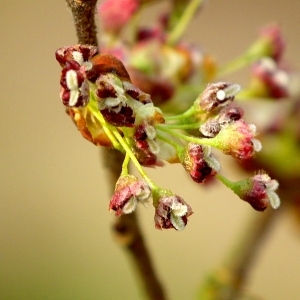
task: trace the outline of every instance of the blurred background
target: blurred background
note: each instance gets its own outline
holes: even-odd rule
[[[64,1],[22,1],[12,0],[0,2],[0,29],[2,40],[0,51],[2,61],[0,71],[1,102],[0,193],[0,299],[9,300],[62,299],[142,299],[135,285],[136,278],[124,252],[115,243],[111,232],[114,216],[108,213],[109,191],[98,149],[83,139],[65,113],[59,98],[60,67],[54,57],[55,50],[61,46],[77,44],[72,17]],[[259,213],[233,195],[231,191],[219,184],[201,188],[186,175],[181,166],[167,165],[164,169],[146,170],[156,183],[181,195],[193,208],[194,213],[183,233],[172,230],[159,231],[154,228],[154,207],[140,207],[138,212],[146,240],[162,280],[166,285],[171,300],[193,299],[200,284],[210,271],[221,263],[250,216]],[[224,62],[243,52],[254,41],[261,26],[276,21],[282,28],[288,44],[285,57],[296,68],[300,69],[300,54],[299,23],[300,1],[256,0],[210,0],[191,25],[186,39],[202,46],[205,51],[214,54],[218,61]],[[250,275],[246,291],[265,299],[299,299],[300,289],[300,239],[291,214],[283,210],[265,241]],[[167,2],[163,1],[148,11],[145,20],[152,20]],[[247,72],[235,74],[231,79],[242,85],[247,78]],[[246,175],[237,176],[233,166],[228,166],[226,174],[233,179],[241,178]]]

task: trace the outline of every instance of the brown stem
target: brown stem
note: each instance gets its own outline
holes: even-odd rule
[[[74,20],[78,41],[79,44],[86,44],[98,46],[97,38],[97,35],[94,14],[95,16],[95,9],[97,0],[66,0],[67,3],[72,12]]]
[[[239,299],[241,293],[246,281],[253,262],[257,256],[259,249],[262,245],[262,243],[268,232],[274,219],[278,212],[269,208],[264,212],[257,215],[243,231],[237,244],[221,268],[220,268],[214,273],[210,277],[203,288],[199,299],[212,300],[230,300]]]
[[[125,249],[126,249],[137,270],[139,279],[142,286],[142,290],[146,293],[148,299],[159,300],[164,300],[166,297],[162,286],[157,277],[151,258],[150,254],[147,248],[141,231],[136,213],[132,213],[127,215],[123,215],[116,219],[113,229],[117,243]],[[114,191],[114,185],[118,178],[121,172],[121,168],[124,157],[123,154],[116,150],[104,148],[102,152],[103,163],[106,168],[106,171],[109,176],[109,181],[111,182],[112,192]]]
[[[122,216],[116,219],[113,229],[119,244],[127,250],[138,272],[138,276],[140,280],[142,287],[149,299],[162,300],[166,299],[161,283],[159,281],[154,269],[149,252],[147,248],[141,231],[139,225],[136,213]],[[79,44],[84,44],[97,45],[96,28],[94,19],[95,7],[98,0],[65,0],[71,9],[74,19]],[[102,152],[103,163],[106,168],[106,171],[109,178],[109,183],[113,193],[115,184],[120,175],[121,171],[122,163],[124,159],[124,155],[118,151],[111,149],[104,148]]]

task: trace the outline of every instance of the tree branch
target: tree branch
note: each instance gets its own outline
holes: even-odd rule
[[[97,0],[66,0],[68,5],[71,10],[74,20],[78,41],[79,44],[98,45],[96,28],[94,14],[95,16],[95,11]]]
[[[113,229],[117,241],[122,247],[126,249],[129,254],[138,273],[139,281],[143,290],[149,299],[158,300],[165,300],[166,298],[163,288],[157,277],[151,258],[150,254],[147,248],[141,231],[139,225],[136,213],[133,213],[128,215],[124,215],[116,219]],[[98,45],[96,33],[96,27],[94,17],[97,0],[66,0],[66,1],[72,12],[75,24],[76,31],[79,45],[80,44]],[[113,193],[115,184],[120,175],[121,171],[122,163],[124,159],[124,155],[118,151],[111,149],[103,148],[102,155],[103,163],[106,168],[107,173],[111,190]]]

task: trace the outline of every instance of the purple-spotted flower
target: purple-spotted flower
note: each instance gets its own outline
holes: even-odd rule
[[[157,191],[153,191],[153,198],[155,209],[155,217],[154,215],[155,227],[158,229],[165,229],[174,228],[177,230],[183,230],[188,222],[188,217],[193,213],[191,208],[182,198],[168,190],[161,190],[161,189]]]
[[[114,211],[116,216],[119,216],[123,214],[127,214],[132,213],[135,209],[138,203],[146,203],[151,196],[151,190],[149,186],[145,181],[139,180],[136,176],[130,175],[121,175],[116,184],[115,191],[110,201],[109,206],[110,211]]]

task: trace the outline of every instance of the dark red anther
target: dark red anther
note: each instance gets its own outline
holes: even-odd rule
[[[109,83],[103,81],[99,81],[99,83],[97,85],[96,95],[100,98],[104,99],[105,98],[116,98],[117,96],[117,94],[113,86]]]
[[[119,113],[113,111],[109,109],[105,109],[101,110],[101,112],[106,121],[115,126],[122,127],[122,126],[129,127],[133,127],[134,125],[135,118],[133,116],[133,112],[131,108],[129,107],[122,107]]]

